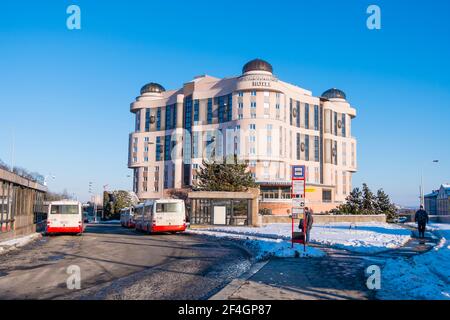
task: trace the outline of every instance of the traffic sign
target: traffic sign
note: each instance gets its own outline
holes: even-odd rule
[[[303,165],[299,165],[295,166],[292,166],[292,180],[300,180],[305,179],[305,175],[306,167]]]

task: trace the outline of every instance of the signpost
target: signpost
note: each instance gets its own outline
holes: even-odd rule
[[[292,166],[292,189],[291,193],[292,203],[292,248],[294,247],[294,243],[299,243],[304,245],[304,249],[306,252],[306,220],[304,216],[305,210],[305,204],[306,182],[306,167],[303,165]],[[303,232],[294,232],[295,226],[294,219],[300,219],[303,218]]]

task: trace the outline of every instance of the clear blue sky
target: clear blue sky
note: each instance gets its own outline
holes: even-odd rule
[[[397,203],[416,206],[418,199],[419,170],[423,166],[427,191],[443,182],[450,182],[450,152],[449,133],[450,111],[450,1],[323,1],[169,1],[165,0],[139,1],[6,1],[1,2],[0,19],[0,158],[10,163],[12,131],[16,134],[16,164],[45,174],[52,173],[57,178],[49,183],[53,191],[69,190],[84,200],[88,197],[88,183],[92,180],[98,193],[106,183],[112,188],[131,188],[127,159],[128,134],[134,127],[129,107],[142,85],[151,81],[159,82],[167,88],[177,88],[197,74],[205,73],[219,77],[238,75],[244,62],[257,57],[269,60],[280,78],[310,90],[317,96],[330,87],[342,88],[359,113],[353,124],[353,133],[357,138],[359,171],[354,177],[354,186],[366,182],[374,189],[383,187]],[[69,31],[66,27],[66,7],[71,4],[80,5],[82,12],[82,31]],[[372,32],[366,28],[366,8],[371,4],[380,5],[382,12],[382,30]],[[437,166],[431,162],[434,158],[442,160]]]

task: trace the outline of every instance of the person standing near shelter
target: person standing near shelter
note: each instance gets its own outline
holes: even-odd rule
[[[306,229],[306,243],[309,243],[310,239],[310,234],[313,224],[313,210],[308,208],[305,208]]]
[[[415,221],[418,225],[418,230],[420,239],[425,237],[426,226],[429,221],[429,217],[427,212],[424,209],[423,205],[421,205],[419,210],[416,212],[415,217]]]

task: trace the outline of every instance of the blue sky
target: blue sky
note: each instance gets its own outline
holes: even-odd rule
[[[9,163],[11,158],[11,142],[14,131],[16,164],[57,178],[48,185],[55,191],[68,190],[87,200],[89,180],[94,182],[94,188],[98,193],[106,183],[112,188],[131,189],[130,171],[127,167],[128,133],[133,130],[133,119],[129,107],[142,85],[151,81],[159,82],[167,88],[177,88],[196,75],[206,73],[218,77],[238,75],[243,64],[253,58],[259,57],[269,61],[280,78],[310,90],[317,96],[330,87],[342,88],[359,113],[353,124],[353,133],[358,139],[358,171],[353,180],[355,186],[365,181],[374,189],[383,187],[398,204],[417,205],[419,173],[423,166],[426,190],[450,181],[450,148],[448,133],[450,114],[450,25],[447,21],[450,14],[450,1],[299,1],[85,1],[2,1],[0,13],[0,158]],[[66,8],[71,4],[80,5],[82,15],[82,30],[71,31],[66,28]],[[366,28],[366,8],[371,4],[380,5],[382,15],[382,30],[371,31]],[[440,159],[440,164],[433,164],[432,159]]]

